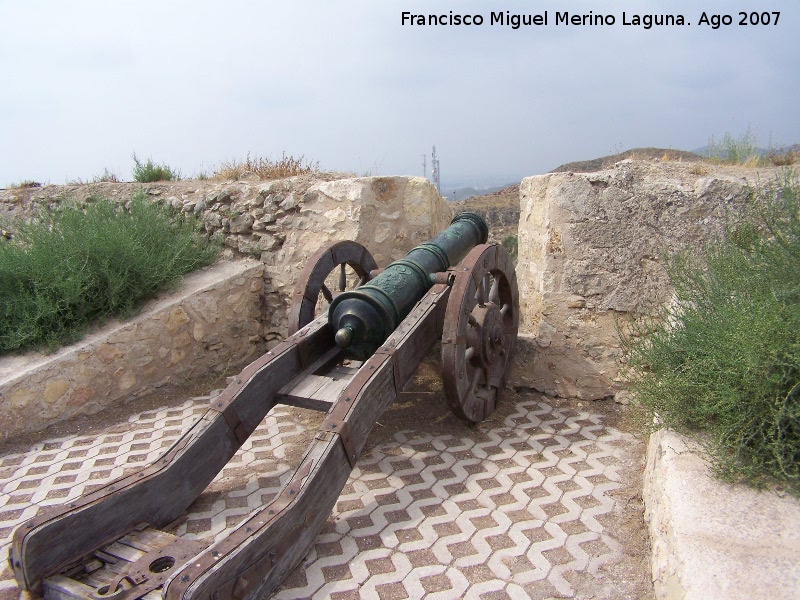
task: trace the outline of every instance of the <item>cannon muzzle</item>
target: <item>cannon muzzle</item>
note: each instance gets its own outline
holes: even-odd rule
[[[360,360],[365,360],[377,350],[431,287],[436,273],[445,271],[453,265],[459,264],[475,245],[486,243],[488,236],[488,226],[482,217],[474,213],[465,212],[456,216],[448,227],[433,239],[414,248],[404,258],[392,263],[381,273],[365,285],[337,296],[329,307],[329,322],[334,330],[337,345],[346,349],[348,356]]]

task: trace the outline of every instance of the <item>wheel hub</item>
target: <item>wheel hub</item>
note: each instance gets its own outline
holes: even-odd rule
[[[498,306],[491,301],[482,306],[478,305],[472,311],[470,322],[473,326],[469,332],[469,346],[476,350],[472,358],[485,368],[491,367],[504,352],[503,348],[505,344],[505,335],[502,323],[502,315]]]

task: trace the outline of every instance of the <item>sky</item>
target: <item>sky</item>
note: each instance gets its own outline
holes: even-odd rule
[[[443,186],[511,183],[571,161],[590,159],[645,145],[689,150],[704,146],[711,136],[754,134],[761,146],[800,143],[797,101],[800,96],[800,3],[795,0],[748,0],[737,4],[722,0],[224,0],[0,0],[0,188],[26,180],[55,184],[91,179],[108,169],[123,180],[132,180],[133,154],[180,170],[185,178],[212,172],[222,161],[241,160],[249,153],[263,157],[302,156],[324,169],[374,175],[422,175],[424,154],[429,177],[431,146],[437,146]],[[423,15],[482,15],[483,25],[402,25],[402,12]],[[513,27],[489,23],[492,11],[548,16],[548,25]],[[627,21],[644,14],[682,15],[687,25],[643,27],[623,24],[623,11]],[[556,13],[615,17],[614,25],[555,25]],[[770,25],[739,25],[741,9],[768,14]],[[732,24],[713,28],[713,15],[731,15]],[[704,12],[710,24],[698,24]]]

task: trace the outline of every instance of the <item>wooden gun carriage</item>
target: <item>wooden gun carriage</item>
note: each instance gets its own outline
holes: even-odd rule
[[[9,561],[21,589],[42,593],[46,599],[220,599],[266,598],[307,553],[332,510],[362,450],[374,423],[409,381],[423,358],[441,338],[445,395],[452,411],[465,422],[480,422],[494,411],[509,369],[518,328],[518,295],[513,263],[501,245],[487,245],[488,226],[477,214],[462,213],[439,235],[381,271],[366,248],[348,240],[321,247],[300,274],[290,308],[290,337],[241,371],[221,394],[213,398],[207,412],[155,462],[69,503],[46,508],[15,531]],[[279,403],[328,412],[321,426],[284,488],[269,503],[251,513],[233,533],[215,543],[183,539],[158,530],[178,518],[229,461],[270,410]],[[355,272],[356,289],[347,290],[349,269]],[[323,298],[331,304],[323,314],[316,316]]]

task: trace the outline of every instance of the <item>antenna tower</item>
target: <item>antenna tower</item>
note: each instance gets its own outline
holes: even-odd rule
[[[440,171],[439,160],[437,156],[435,146],[433,146],[432,155],[432,175],[433,183],[439,193],[441,194],[440,179]]]

